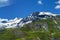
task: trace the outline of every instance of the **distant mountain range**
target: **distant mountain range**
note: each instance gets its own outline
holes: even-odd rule
[[[0,29],[7,28],[15,28],[22,27],[26,24],[30,23],[39,19],[44,20],[48,19],[49,18],[54,18],[59,19],[60,18],[60,14],[56,14],[49,12],[33,12],[32,14],[24,18],[17,18],[9,20],[7,19],[1,19],[0,17]],[[56,24],[58,23],[54,20]]]

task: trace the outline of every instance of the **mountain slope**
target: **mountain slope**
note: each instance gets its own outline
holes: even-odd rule
[[[50,19],[42,20],[36,20],[36,21],[24,26],[22,29],[25,33],[26,31],[28,35],[28,38],[32,38],[32,40],[34,39],[37,40],[60,40],[60,30],[59,26],[60,28],[60,23],[57,22],[57,20],[55,21],[59,24],[56,24],[53,18],[48,18]]]
[[[39,19],[35,20],[30,23],[26,24],[22,27],[21,28],[17,28],[11,29],[13,28],[0,30],[0,40],[60,40],[60,20],[59,22],[60,18],[57,16],[55,17],[44,19]]]
[[[53,14],[49,12],[35,12],[29,16],[25,18],[19,18],[21,19],[17,18],[13,20],[2,19],[2,21],[0,18],[0,40],[60,40],[60,15],[56,14]],[[2,30],[1,31],[1,29],[2,29]]]
[[[1,19],[0,17],[0,29],[7,28],[17,28],[17,25],[19,27],[23,27],[23,25],[30,23],[33,21],[37,20],[38,19],[45,19],[54,17],[58,16],[58,14],[54,14],[50,12],[33,12],[31,15],[25,18],[17,18],[9,20],[7,19]],[[60,16],[60,15],[59,14],[59,16]],[[56,22],[56,21],[55,20],[55,22]]]

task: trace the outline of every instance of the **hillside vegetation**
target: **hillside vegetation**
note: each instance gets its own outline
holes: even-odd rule
[[[22,28],[15,28],[11,29],[13,28],[9,29],[6,29],[0,30],[0,40],[60,40],[60,20],[59,22],[60,19],[53,18],[49,18],[44,20],[42,19],[41,19],[34,21],[33,22],[23,26]]]

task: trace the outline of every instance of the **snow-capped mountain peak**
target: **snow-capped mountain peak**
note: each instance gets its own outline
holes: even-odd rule
[[[50,15],[55,16],[57,15],[50,12],[40,12],[39,15]]]
[[[19,18],[16,18],[11,20],[5,19],[1,19],[0,26],[0,27],[3,26],[1,27],[7,26],[4,28],[13,28],[17,26],[17,22],[18,23],[24,18],[17,19]],[[2,22],[3,22],[3,23],[2,24]],[[4,24],[4,22],[5,22],[5,23]]]
[[[57,16],[59,14],[54,14],[50,12],[34,12],[34,13],[29,16],[28,16],[25,18],[17,18],[9,20],[7,19],[1,19],[0,17],[0,29],[5,28],[12,28],[23,27],[23,25],[30,23],[35,20],[39,19],[43,19],[52,18],[52,16]]]

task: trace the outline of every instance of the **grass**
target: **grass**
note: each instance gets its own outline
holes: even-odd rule
[[[47,19],[47,20],[37,20],[31,23],[23,26],[22,28],[15,28],[13,29],[11,28],[11,29],[3,29],[3,30],[0,30],[0,40],[51,40],[51,38],[57,38],[57,39],[60,38],[60,29],[53,27],[58,24],[56,24],[53,22],[53,19]],[[43,24],[45,23],[48,24],[48,30],[45,30],[44,28],[41,27],[41,28],[37,28],[37,29],[35,28],[36,27],[36,25],[43,23]],[[38,27],[40,27],[39,25]],[[59,24],[58,25],[59,25]]]

